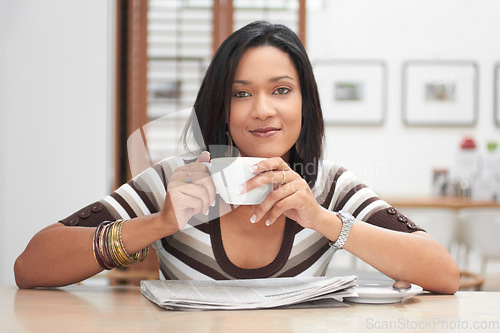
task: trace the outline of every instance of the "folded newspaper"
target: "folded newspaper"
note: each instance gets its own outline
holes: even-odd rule
[[[338,302],[342,302],[343,298],[357,296],[355,289],[357,276],[344,276],[342,277],[313,277],[297,278],[299,277],[236,280],[203,281],[185,280],[149,280],[141,281],[141,291],[144,296],[154,303],[163,308],[171,310],[237,310],[281,307],[328,299],[332,299]]]

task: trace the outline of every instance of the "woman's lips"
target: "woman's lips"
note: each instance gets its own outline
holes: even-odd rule
[[[282,129],[278,128],[271,127],[267,127],[265,128],[260,128],[253,130],[250,131],[252,134],[253,135],[257,137],[269,137],[274,135],[280,131]]]

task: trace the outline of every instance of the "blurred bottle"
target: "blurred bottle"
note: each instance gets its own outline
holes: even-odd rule
[[[480,163],[481,163],[475,140],[471,137],[464,137],[461,142],[456,161],[456,167],[454,181],[454,196],[461,197],[472,198],[472,189],[476,186],[474,184],[477,180],[480,169]]]
[[[498,150],[498,144],[492,140],[487,143],[487,148],[485,153],[483,166],[481,174],[482,183],[483,183],[482,195],[481,200],[500,200],[500,154]]]
[[[438,198],[447,196],[449,191],[449,174],[448,169],[444,168],[435,168],[434,170],[433,168],[432,190],[432,196]]]

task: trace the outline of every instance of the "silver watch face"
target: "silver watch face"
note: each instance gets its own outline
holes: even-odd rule
[[[350,221],[354,221],[355,219],[349,212],[343,211],[339,211],[338,213],[341,217],[343,219]]]

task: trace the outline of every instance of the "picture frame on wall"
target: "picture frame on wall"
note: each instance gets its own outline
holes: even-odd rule
[[[478,98],[478,71],[477,64],[472,61],[408,61],[403,66],[402,89],[402,106],[404,123],[409,126],[474,126],[477,120]]]
[[[495,63],[494,72],[494,120],[496,125],[500,127],[500,62]]]
[[[383,61],[375,60],[321,60],[314,62],[314,70],[321,102],[325,124],[342,125],[381,125],[385,122],[387,83],[386,65]]]

